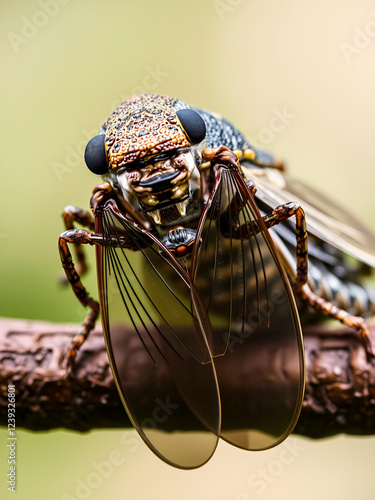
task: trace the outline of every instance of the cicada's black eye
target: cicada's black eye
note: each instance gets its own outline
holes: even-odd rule
[[[86,164],[90,171],[98,175],[102,175],[108,172],[108,165],[105,152],[105,146],[104,144],[105,134],[101,134],[92,138],[88,143],[85,150],[84,156]]]
[[[182,109],[177,111],[177,115],[192,145],[198,144],[205,138],[206,134],[206,126],[204,121],[202,117],[195,111],[191,109]]]

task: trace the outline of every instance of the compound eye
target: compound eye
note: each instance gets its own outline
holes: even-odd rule
[[[88,143],[85,150],[84,156],[86,164],[90,171],[98,175],[102,175],[108,172],[108,165],[105,152],[105,148],[104,144],[105,134],[101,134],[92,138]]]
[[[206,126],[204,121],[202,117],[195,111],[191,109],[182,109],[177,111],[177,115],[191,144],[194,145],[198,144],[205,138],[206,134]]]

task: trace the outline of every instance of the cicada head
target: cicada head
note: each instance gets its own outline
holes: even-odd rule
[[[176,219],[185,215],[186,208],[194,192],[199,188],[201,156],[200,152],[203,147],[206,131],[205,123],[200,115],[194,110],[186,108],[175,111],[173,104],[176,99],[152,94],[142,94],[128,99],[121,104],[109,118],[103,128],[103,134],[95,137],[88,143],[85,154],[86,163],[93,172],[104,176],[105,180],[109,181],[118,193],[136,210],[141,210],[151,215],[157,224],[163,223],[163,210],[172,206],[176,208]]]

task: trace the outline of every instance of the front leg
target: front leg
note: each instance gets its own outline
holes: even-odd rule
[[[93,215],[89,212],[68,204],[65,208],[62,215],[66,231],[75,229],[75,224],[77,223],[82,226],[87,228],[92,231],[95,231],[95,221]],[[113,187],[108,183],[103,183],[94,188],[92,197],[90,203],[91,210],[94,212],[97,206],[110,196],[113,192]],[[82,243],[75,242],[75,257],[77,262],[76,269],[79,276],[81,276],[87,272],[87,265],[84,252],[82,247]]]
[[[95,230],[95,222],[93,216],[88,212],[73,206],[67,206],[63,213],[63,219],[67,230],[59,237],[59,251],[62,264],[67,279],[77,297],[84,307],[90,308],[80,329],[74,337],[68,349],[68,368],[71,369],[78,350],[94,327],[100,310],[99,303],[90,297],[82,283],[80,277],[87,270],[87,266],[82,246],[84,244],[102,244],[102,237],[84,229],[74,229],[74,222],[86,227],[93,231]],[[90,202],[91,209],[95,212],[96,207],[111,195],[113,189],[108,183],[104,183],[95,187],[93,191],[93,195]],[[68,247],[68,243],[74,244],[78,263],[77,267],[74,265],[70,251]]]
[[[95,224],[94,219],[91,213],[71,205],[66,206],[63,212],[63,217],[64,223],[66,230],[71,230],[75,228],[73,223],[77,223],[84,227],[86,227],[92,231],[96,230],[95,229]],[[77,261],[77,273],[81,276],[87,272],[87,265],[85,255],[81,243],[75,243],[75,253]]]
[[[68,247],[68,243],[76,244],[79,248],[83,244],[94,244],[92,237],[95,235],[89,231],[81,229],[77,230],[72,229],[62,233],[59,239],[59,251],[62,264],[66,277],[72,288],[75,294],[83,306],[90,309],[86,316],[79,331],[75,335],[68,349],[68,368],[71,369],[78,350],[87,338],[94,326],[100,310],[99,303],[91,298],[83,285],[81,280],[74,265],[70,251]]]

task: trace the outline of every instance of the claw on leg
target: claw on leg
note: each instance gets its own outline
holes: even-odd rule
[[[311,291],[306,285],[299,288],[298,283],[295,291],[297,296],[306,301],[311,307],[325,315],[337,319],[346,325],[353,328],[359,335],[369,358],[375,357],[369,329],[365,320],[361,317],[352,315],[346,311],[325,300]]]
[[[78,351],[85,341],[90,333],[93,329],[97,318],[99,313],[99,304],[91,298],[90,307],[91,309],[87,315],[83,323],[81,328],[74,337],[70,344],[68,348],[67,355],[67,373],[69,374],[73,372],[76,357]]]

